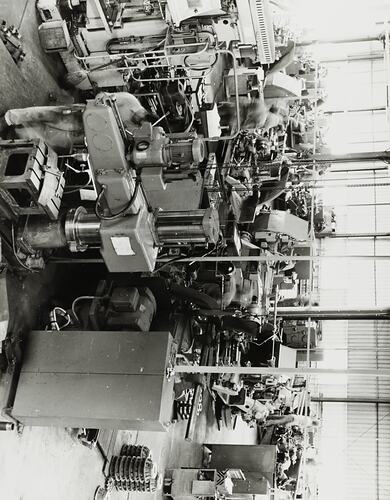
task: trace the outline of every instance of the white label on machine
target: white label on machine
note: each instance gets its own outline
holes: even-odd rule
[[[80,195],[81,200],[86,201],[96,201],[97,197],[96,191],[93,189],[80,189],[79,193]]]
[[[129,238],[125,236],[114,236],[110,238],[115,251],[118,256],[124,256],[135,255],[135,253],[132,248],[131,243]]]

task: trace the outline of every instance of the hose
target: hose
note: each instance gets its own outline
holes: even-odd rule
[[[136,199],[141,182],[140,178],[137,178],[135,184],[135,188],[132,196],[127,205],[117,213],[106,216],[100,213],[99,210],[100,203],[106,189],[106,186],[104,185],[101,186],[101,190],[97,198],[94,209],[95,215],[101,220],[114,220],[120,217],[126,213],[130,209],[134,203]]]
[[[172,284],[170,288],[171,294],[181,299],[188,300],[196,305],[201,308],[208,309],[220,309],[220,303],[208,295],[191,288],[175,284]]]

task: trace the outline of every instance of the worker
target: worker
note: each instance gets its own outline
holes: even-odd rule
[[[86,104],[76,104],[69,106],[42,106],[8,110],[0,121],[0,133],[8,127],[14,126],[17,136],[24,139],[41,139],[57,152],[68,152],[73,145],[84,144],[84,131],[82,115],[86,107]],[[115,102],[120,116],[126,128],[133,128],[148,120],[148,112],[134,95],[124,92],[110,94],[102,92],[95,97],[95,104],[103,104],[110,99]]]
[[[285,112],[282,108],[274,106],[273,104],[267,105],[263,97],[252,99],[240,98],[239,104],[240,110],[240,129],[261,129],[265,132],[269,131],[272,128],[276,128],[282,125],[285,121]],[[232,129],[237,129],[236,114],[236,106],[234,102],[221,102],[218,106],[218,112],[221,118],[222,124],[229,124]]]
[[[278,425],[289,427],[295,426],[304,427],[316,427],[320,424],[318,420],[306,415],[300,415],[291,414],[287,415],[270,415],[265,423],[265,426]]]

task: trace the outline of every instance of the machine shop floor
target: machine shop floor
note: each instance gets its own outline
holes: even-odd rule
[[[64,428],[25,427],[20,436],[16,432],[0,432],[0,473],[2,488],[1,500],[68,500],[92,500],[97,486],[104,484],[103,469],[103,459],[97,448],[89,449],[85,447]],[[202,461],[202,443],[256,444],[257,429],[248,430],[247,424],[239,420],[235,430],[218,430],[212,411],[205,398],[204,408],[198,419],[194,443],[185,442],[186,421],[180,421],[171,427],[167,433],[124,431],[118,432],[114,442],[110,447],[112,454],[118,454],[122,444],[141,444],[150,447],[154,458],[162,472],[167,468],[200,466]],[[7,278],[7,284],[10,312],[10,330],[21,336],[26,329],[33,328],[42,313],[42,309],[64,288],[68,288],[64,267],[60,270],[53,266],[48,266],[43,274],[31,274],[25,279],[21,280],[9,272]],[[111,500],[148,500],[161,498],[161,491],[154,494],[123,493],[114,491],[111,496]],[[19,480],[19,474],[23,470],[23,480]],[[0,399],[3,392],[0,385]]]
[[[0,43],[0,60],[1,64],[0,79],[0,115],[4,114],[8,109],[29,106],[69,102],[70,96],[57,85],[56,80],[60,74],[61,66],[56,57],[46,54],[40,46],[38,34],[38,21],[35,0],[0,0],[0,21],[5,20],[7,24],[15,26],[20,32],[24,49],[26,56],[24,60],[17,64],[13,60],[3,43]]]
[[[97,448],[89,449],[83,446],[64,429],[54,428],[25,427],[20,437],[15,433],[0,433],[0,440],[0,474],[2,486],[2,498],[9,500],[71,500],[92,500],[97,486],[104,481],[102,472],[103,460]],[[119,431],[112,451],[118,454],[123,443],[148,445],[162,472],[167,468],[200,466],[202,461],[202,443],[241,443],[255,444],[257,431],[249,432],[246,424],[239,420],[235,431],[218,430],[209,412],[205,410],[199,418],[195,442],[189,443],[184,440],[186,422],[182,421],[176,424],[166,433],[152,433],[132,431]],[[127,493],[113,491],[110,500],[149,500],[162,498],[161,492],[150,494]],[[19,473],[23,473],[23,479],[19,481]]]

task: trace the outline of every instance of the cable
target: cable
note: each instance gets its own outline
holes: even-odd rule
[[[59,307],[55,307],[54,309],[55,319],[57,320],[57,315],[56,317],[57,311],[58,311],[62,317],[66,319],[67,320],[65,324],[58,328],[60,330],[67,327],[71,322],[71,318],[68,312],[63,309],[64,308]],[[57,325],[59,323],[56,321]]]
[[[59,331],[67,327],[71,322],[71,318],[69,314],[69,313],[62,308],[57,306],[51,311],[50,316],[50,328],[51,330],[56,329],[54,330]],[[57,311],[65,320],[66,318],[66,322],[63,326],[59,326],[57,318]],[[49,330],[49,327],[45,328]]]
[[[273,334],[264,341],[260,343],[255,342],[253,341],[249,341],[249,343],[253,344],[259,347],[260,347],[270,340],[274,339],[275,338],[275,334]]]
[[[203,255],[200,257],[205,257],[210,255],[213,252],[218,249],[218,244],[214,244],[214,248],[213,248],[209,251],[207,252]],[[191,266],[196,262],[191,262],[190,261],[189,266]]]
[[[88,168],[84,170],[80,170],[76,169],[69,164],[70,163],[65,163],[65,166],[77,174],[87,174],[88,176],[88,181],[82,186],[74,189],[64,190],[64,195],[78,192],[83,189],[84,189],[90,185],[92,181],[91,172],[92,171]]]
[[[20,266],[21,266],[25,269],[31,272],[37,272],[37,270],[35,270],[24,264],[18,256],[16,251],[15,240],[14,225],[12,225],[11,229],[12,241],[12,245],[13,253],[16,259]]]
[[[83,170],[79,170],[75,168],[68,163],[66,161],[65,165],[67,168],[78,174],[83,173],[88,173],[89,175],[89,168],[87,168]]]
[[[189,354],[192,353],[192,349],[194,345],[195,341],[195,338],[193,338],[190,346],[186,351],[182,351],[184,355],[185,354]]]
[[[182,259],[187,258],[183,255],[182,255],[175,257],[161,265],[161,266],[153,271],[153,273],[155,273],[161,271],[162,269],[175,262],[178,262]]]
[[[185,99],[187,103],[188,109],[191,115],[190,123],[189,124],[186,128],[184,132],[184,133],[188,133],[191,129],[194,123],[195,117],[190,100],[183,90],[183,94]]]
[[[82,300],[93,300],[99,297],[94,296],[90,296],[84,295],[86,296],[80,296],[75,299],[74,300],[71,307],[72,313],[77,322],[80,323],[80,320],[75,310],[75,308],[78,302]]]
[[[101,190],[96,200],[94,210],[95,214],[99,219],[104,220],[114,220],[119,217],[123,215],[131,208],[134,203],[136,199],[141,182],[141,180],[137,177],[135,184],[135,188],[132,196],[127,205],[121,210],[117,213],[109,216],[106,216],[100,213],[99,212],[99,206],[107,186],[103,185],[101,186]]]
[[[77,188],[64,191],[63,195],[72,194],[80,191],[90,186],[91,181],[90,178],[86,184],[82,186]],[[88,191],[92,191],[94,190],[90,190]]]
[[[160,271],[167,266],[173,263],[178,262],[182,259],[189,258],[184,255],[180,255],[180,256],[175,257],[161,265],[159,268],[154,270],[153,273],[159,272]],[[201,256],[201,257],[205,257],[209,255],[217,249],[218,249],[218,244],[215,244],[211,251],[205,252],[207,253]],[[190,261],[189,266],[193,265],[196,262],[191,262]],[[162,258],[162,256],[159,257]]]

